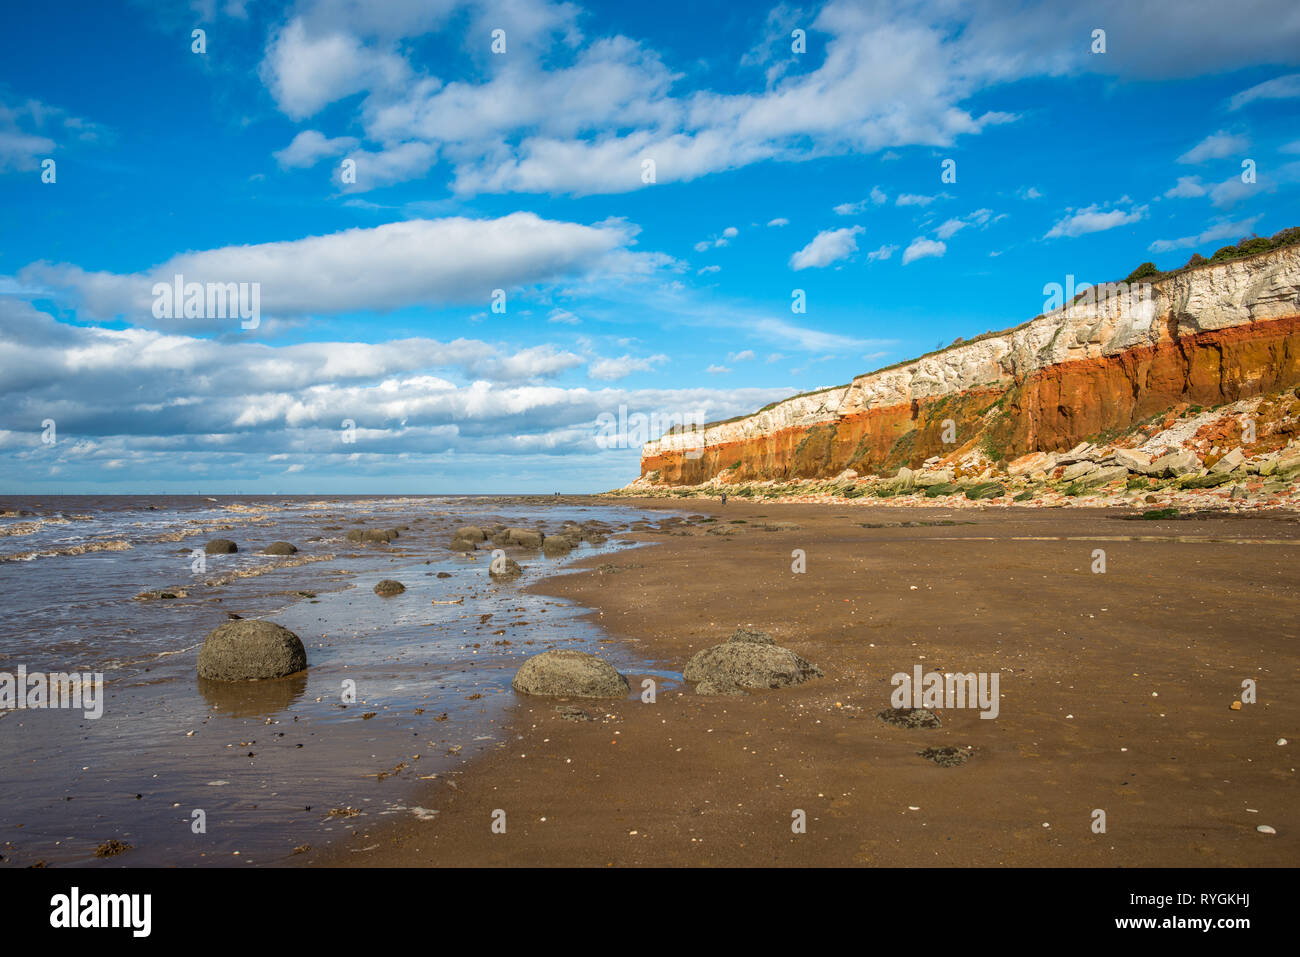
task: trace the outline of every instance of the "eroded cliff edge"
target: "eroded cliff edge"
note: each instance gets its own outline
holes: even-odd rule
[[[833,477],[849,468],[861,474],[891,474],[901,467],[917,468],[928,459],[978,448],[993,460],[1009,460],[1030,452],[1067,450],[1083,440],[1117,434],[1179,405],[1218,406],[1300,384],[1300,246],[1290,246],[1243,259],[1193,268],[1151,283],[1148,296],[1119,294],[1078,301],[1002,333],[959,344],[911,362],[855,378],[850,384],[786,400],[745,418],[707,426],[702,434],[668,435],[642,446],[641,481],[667,485],[698,485],[724,474],[727,482]]]

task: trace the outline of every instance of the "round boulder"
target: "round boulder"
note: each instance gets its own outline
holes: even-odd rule
[[[477,526],[469,525],[457,528],[453,534],[453,539],[463,539],[472,542],[481,542],[486,540],[487,536],[483,529]]]
[[[236,543],[230,540],[224,539],[214,539],[205,544],[205,554],[213,555],[218,554],[227,554],[236,553],[238,550]]]
[[[522,567],[511,558],[496,558],[489,564],[489,574],[491,579],[498,582],[514,580],[522,576]]]
[[[477,549],[475,542],[471,540],[462,538],[453,538],[449,545],[449,549],[455,552],[471,552]]]
[[[406,590],[404,585],[396,580],[384,579],[377,583],[374,587],[374,593],[382,597],[391,597],[402,593]]]
[[[268,555],[282,556],[295,554],[298,550],[297,547],[287,542],[273,542],[264,549],[262,553]]]
[[[628,693],[629,685],[626,679],[605,660],[594,655],[572,650],[549,650],[531,658],[518,670],[511,686],[520,693],[531,695],[574,697],[620,697]]]
[[[682,674],[686,680],[697,683],[697,693],[717,693],[717,689],[732,687],[755,689],[780,688],[802,683],[810,678],[823,676],[821,670],[789,649],[748,640],[737,640],[723,643],[700,651],[687,662]]]
[[[298,636],[280,625],[264,620],[240,619],[226,622],[208,634],[198,654],[197,670],[200,678],[213,680],[234,681],[280,678],[304,670],[307,666],[306,650]]]

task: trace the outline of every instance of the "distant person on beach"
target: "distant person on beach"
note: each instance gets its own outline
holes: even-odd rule
[[[721,504],[725,507],[727,500],[727,495],[725,492],[721,494]]]

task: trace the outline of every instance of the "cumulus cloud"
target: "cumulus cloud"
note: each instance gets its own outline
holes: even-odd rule
[[[809,268],[822,268],[848,258],[858,250],[856,236],[865,231],[862,226],[853,227],[819,232],[812,241],[791,256],[789,264],[792,269],[797,271]]]
[[[304,130],[296,135],[289,145],[283,149],[272,154],[282,168],[306,168],[316,165],[321,159],[339,155],[356,148],[360,142],[354,137],[339,137],[331,139],[314,130]]]
[[[977,0],[965,6],[831,0],[812,17],[781,6],[772,10],[744,64],[763,67],[763,87],[722,93],[701,89],[678,93],[676,73],[645,43],[619,35],[581,43],[573,4],[512,0],[507,14],[481,0],[439,0],[428,4],[364,5],[341,0],[300,0],[289,20],[272,30],[261,74],[279,107],[294,119],[313,115],[325,105],[364,91],[359,113],[367,138],[388,150],[398,143],[428,142],[453,166],[453,188],[463,195],[488,192],[612,193],[645,188],[642,161],[654,160],[657,183],[684,181],[770,159],[787,161],[843,153],[879,153],[887,159],[903,146],[945,147],[1017,117],[1003,112],[971,113],[964,105],[982,90],[1021,79],[1089,71],[1141,78],[1194,75],[1267,62],[1298,63],[1296,30],[1285,0],[1260,0],[1249,18],[1210,0],[1187,0],[1175,10],[1163,0],[1107,0],[1078,10],[1039,0],[1007,8],[993,0]],[[509,19],[511,52],[476,82],[450,81],[418,71],[405,59],[412,41],[466,14],[473,31]],[[1102,19],[1114,36],[1142,35],[1152,21],[1169,25],[1158,45],[1113,44],[1106,56],[1093,56],[1070,38],[1085,34]],[[819,36],[820,59],[808,70],[790,69],[801,61],[780,50],[794,20]],[[1275,87],[1238,94],[1242,102],[1287,91],[1281,77]]]
[[[350,489],[365,478],[388,490],[395,475],[432,473],[430,457],[451,453],[481,479],[485,467],[514,469],[509,460],[530,455],[530,468],[545,468],[537,457],[562,456],[562,472],[582,471],[586,478],[609,457],[593,443],[596,418],[603,412],[699,409],[710,419],[726,418],[789,395],[790,389],[593,389],[558,385],[558,377],[585,359],[549,345],[512,351],[478,340],[407,339],[380,344],[336,341],[274,346],[258,342],[213,340],[140,329],[113,329],[67,325],[15,298],[0,297],[0,480],[11,486],[64,469],[85,479],[157,488],[162,481],[209,483],[236,473],[244,483],[302,464],[318,488],[322,477],[336,471]],[[636,449],[607,466],[611,486],[635,474]],[[50,416],[58,422],[60,441],[53,447],[41,443],[39,423]],[[344,445],[339,438],[345,418],[356,424],[356,443]],[[501,487],[519,486],[505,471]]]
[[[441,305],[490,301],[494,288],[506,290],[577,277],[645,275],[669,261],[664,257],[629,250],[636,229],[622,222],[608,222],[593,226],[544,219],[522,211],[495,219],[446,218],[435,220],[412,220],[301,239],[184,253],[140,273],[127,275],[85,271],[71,264],[33,263],[19,272],[22,281],[70,293],[91,318],[123,317],[144,323],[171,322],[152,318],[153,285],[182,274],[189,283],[259,282],[262,311],[273,316],[300,316],[364,310],[386,311],[413,305]],[[196,320],[173,320],[192,327]]]
[[[875,250],[868,253],[867,257],[868,261],[881,261],[890,259],[894,252],[898,249],[898,245],[885,244]]]
[[[1126,210],[1118,208],[1105,209],[1096,203],[1086,208],[1075,210],[1057,222],[1048,232],[1045,238],[1076,237],[1095,232],[1107,230],[1144,219],[1148,207],[1142,206]]]

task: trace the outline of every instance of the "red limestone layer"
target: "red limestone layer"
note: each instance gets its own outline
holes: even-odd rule
[[[1147,286],[1145,295],[1129,290],[1075,302],[1008,331],[960,344],[906,364],[859,377],[848,385],[791,398],[743,419],[707,426],[702,434],[667,435],[642,446],[641,481],[670,485],[696,485],[721,476],[724,481],[833,477],[848,468],[863,473],[888,473],[955,450],[944,442],[944,422],[952,420],[960,447],[982,446],[994,458],[1011,458],[1029,452],[1066,450],[1085,438],[1124,429],[1182,403],[1213,406],[1300,384],[1300,247],[1291,246],[1244,259],[1187,270]]]

